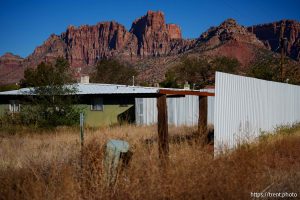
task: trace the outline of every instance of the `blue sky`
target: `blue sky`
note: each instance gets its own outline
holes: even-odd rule
[[[282,19],[294,19],[300,21],[300,0],[294,0],[279,1],[275,0],[253,0],[249,1],[227,0],[170,0],[129,0],[125,1],[116,0],[112,1],[106,0],[65,0],[0,0],[0,56],[7,52],[11,52],[25,57],[32,53],[36,46],[41,45],[52,33],[59,34],[65,31],[68,25],[78,25],[88,24],[92,25],[102,21],[109,21],[114,20],[124,25],[129,30],[132,22],[137,18],[145,14],[149,10],[159,10],[164,11],[167,23],[176,23],[181,27],[184,38],[195,38],[205,31],[211,26],[217,26],[223,21],[228,18],[235,18],[241,24],[246,26],[256,24],[270,22]]]

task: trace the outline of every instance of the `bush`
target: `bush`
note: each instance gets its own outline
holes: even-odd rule
[[[41,62],[36,69],[30,68],[25,71],[24,78],[21,82],[22,86],[32,87],[29,96],[24,100],[20,114],[21,123],[25,125],[33,125],[39,127],[54,127],[62,125],[72,125],[77,123],[80,110],[73,105],[76,103],[76,93],[77,89],[75,85],[72,85],[72,76],[69,72],[69,62],[63,58],[58,58],[55,64]]]

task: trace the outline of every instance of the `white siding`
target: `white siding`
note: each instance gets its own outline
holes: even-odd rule
[[[217,72],[216,75],[215,101],[214,124],[214,137],[215,153],[217,153],[220,149],[225,147],[230,149],[235,147],[239,142],[250,141],[259,136],[264,131],[268,132],[281,125],[291,125],[300,121],[300,87],[293,85],[262,80]]]
[[[168,119],[168,123],[172,125],[179,126],[184,125],[189,126],[198,125],[199,103],[199,97],[197,96],[188,95],[184,97],[168,98],[167,97]],[[156,98],[136,98],[135,102],[136,110],[136,125],[149,125],[157,123],[157,102]],[[214,97],[208,97],[208,123],[213,125],[214,103]]]
[[[157,122],[157,110],[156,105],[157,101],[156,98],[136,98],[135,100],[136,124],[139,125],[150,125],[156,122]]]

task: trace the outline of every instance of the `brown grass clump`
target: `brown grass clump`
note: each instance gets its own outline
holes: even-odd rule
[[[79,132],[73,129],[58,129],[53,133],[37,134],[25,133],[13,136],[5,135],[0,138],[0,199],[215,199],[251,199],[250,192],[297,192],[300,196],[300,128],[283,132],[279,130],[279,134],[262,138],[259,142],[249,145],[243,145],[233,152],[214,158],[211,146],[201,147],[187,137],[183,140],[171,140],[170,147],[170,158],[167,166],[162,167],[159,159],[156,138],[156,127],[121,126],[94,130],[86,130],[85,146],[80,151]],[[103,150],[106,142],[109,138],[124,139],[130,143],[133,154],[132,159],[128,166],[121,171],[114,186],[108,187],[104,179],[103,161],[104,157]],[[192,134],[195,129],[183,127],[179,128],[170,127],[170,138]]]

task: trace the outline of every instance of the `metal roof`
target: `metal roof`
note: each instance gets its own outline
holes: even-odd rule
[[[88,84],[78,84],[78,90],[77,94],[123,94],[154,94],[158,93],[158,88],[147,87],[133,86],[120,85],[110,84],[100,84],[90,83]]]
[[[69,87],[72,86],[77,86],[78,91],[76,93],[77,95],[96,94],[154,94],[152,95],[159,94],[178,94],[183,95],[192,93],[195,95],[197,95],[201,93],[206,94],[208,91],[204,89],[205,90],[188,90],[184,89],[164,88],[152,87],[132,86],[124,85],[108,84],[90,83],[86,84],[78,83],[80,84],[69,85]],[[0,92],[0,95],[29,95],[33,93],[34,88],[21,88],[23,89],[8,91]],[[209,91],[210,93],[215,93],[210,91]]]
[[[77,90],[76,94],[80,95],[89,94],[154,94],[158,93],[158,88],[145,87],[135,86],[118,85],[112,84],[98,84],[94,83],[84,84],[78,83],[80,84],[69,85],[68,87],[74,86],[78,89]],[[34,89],[35,88],[21,88],[23,89],[8,91],[0,92],[0,95],[29,95],[33,93]]]
[[[16,90],[6,91],[0,92],[0,95],[29,95],[31,92],[31,88],[21,88],[23,89]]]

